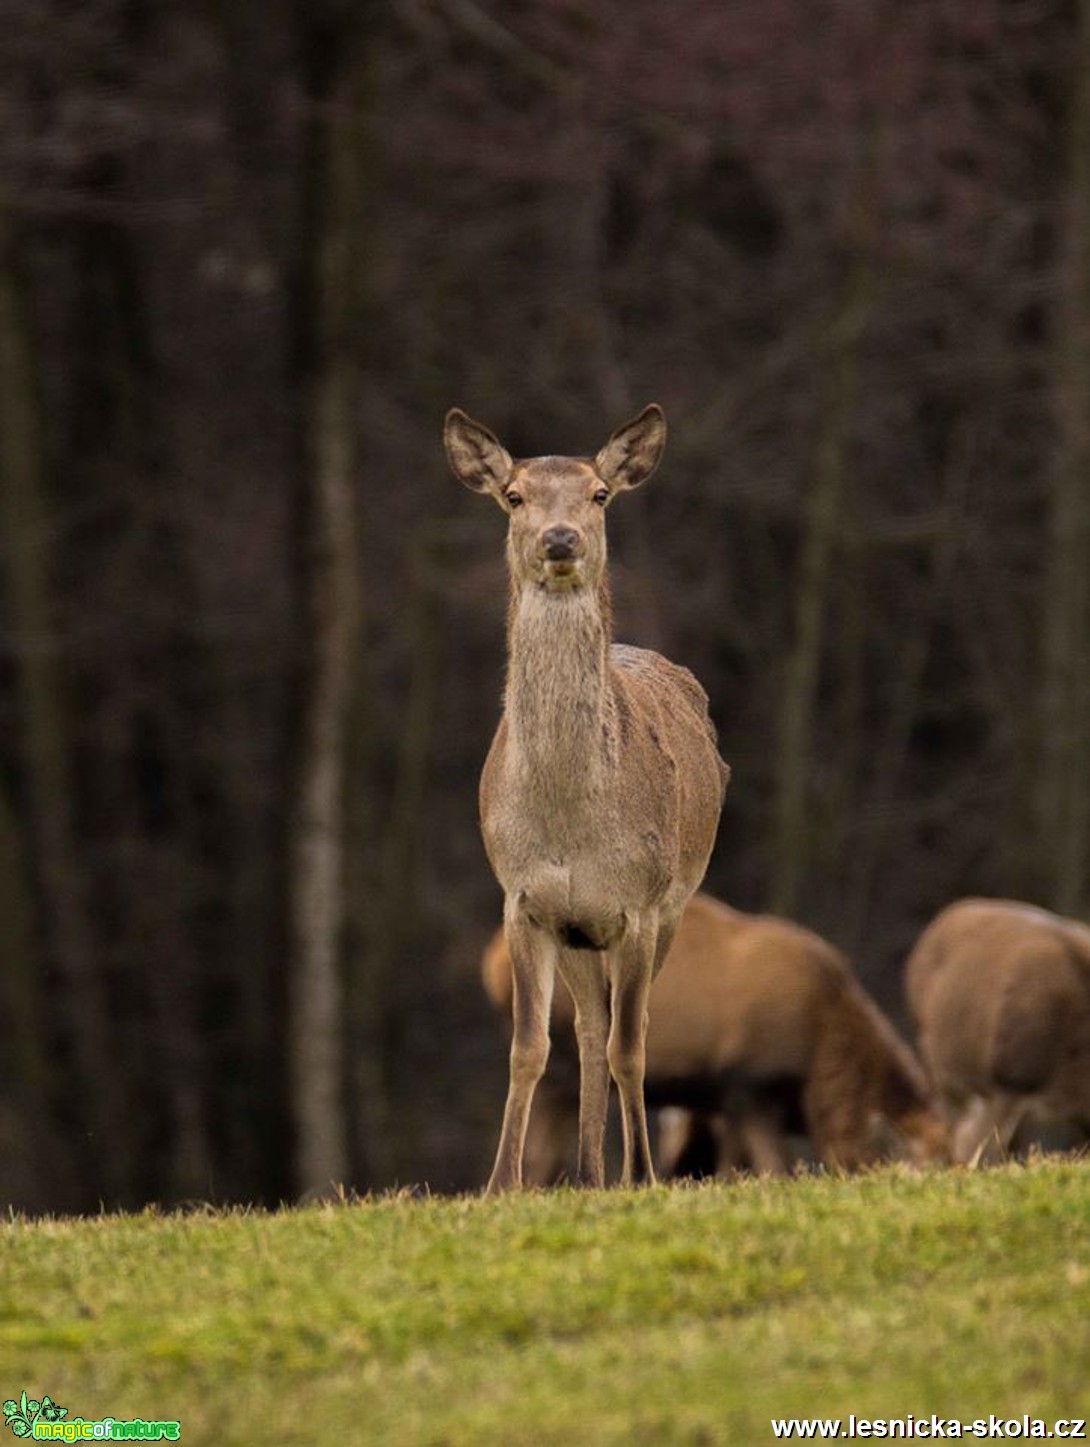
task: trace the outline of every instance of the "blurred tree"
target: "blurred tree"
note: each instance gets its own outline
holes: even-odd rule
[[[360,271],[364,214],[362,89],[366,75],[368,13],[334,3],[300,6],[297,12],[306,111],[297,289],[294,299],[297,381],[300,389],[299,548],[297,559],[300,604],[297,773],[291,844],[290,1054],[297,1190],[320,1194],[348,1178],[348,1135],[346,1121],[343,976],[348,870],[346,818],[348,739],[362,608],[354,483]]]
[[[28,815],[41,890],[47,909],[43,923],[60,986],[49,993],[49,1018],[60,1025],[61,1059],[71,1059],[70,1067],[53,1079],[65,1092],[79,1147],[79,1173],[103,1199],[116,1200],[126,1182],[129,1138],[124,1126],[121,1075],[115,1070],[107,1000],[92,948],[75,826],[69,722],[70,702],[58,644],[54,548],[55,524],[42,439],[36,351],[25,303],[26,288],[19,255],[19,232],[9,208],[0,196],[0,490],[9,631],[17,664],[17,696]],[[26,979],[29,940],[24,939],[14,965],[24,978],[16,994],[24,1019],[38,1015],[30,1005],[41,986]],[[27,1084],[42,1106],[45,1097],[37,1071],[31,1071]],[[48,1121],[42,1120],[44,1141],[50,1141]],[[12,868],[17,869],[10,843],[6,852]],[[23,1043],[33,1064],[33,1042]]]
[[[1067,100],[1063,123],[1063,161],[1058,178],[1056,228],[1056,275],[1051,313],[1055,352],[1052,381],[1055,434],[1050,477],[1048,545],[1045,567],[1045,589],[1042,708],[1041,829],[1050,866],[1048,902],[1064,914],[1077,915],[1090,908],[1090,3],[1077,4],[1067,70]]]
[[[862,252],[852,263],[848,294],[830,325],[824,369],[828,387],[821,399],[812,475],[805,504],[803,533],[794,608],[794,634],[785,654],[775,793],[772,854],[775,864],[769,891],[770,909],[789,918],[799,912],[801,886],[813,864],[810,838],[813,827],[810,800],[814,772],[821,766],[815,749],[814,730],[833,575],[843,524],[841,515],[847,483],[852,418],[858,383],[860,340],[870,306],[870,259]]]
[[[20,827],[7,797],[0,794],[0,955],[6,963],[0,974],[0,1018],[3,1022],[0,1068],[0,1196],[9,1207],[26,1212],[51,1211],[73,1199],[73,1178],[59,1149],[52,1096],[57,1080],[57,1053],[50,1049],[50,1037],[43,1023],[49,1016],[41,998],[42,969],[31,918],[32,906]]]

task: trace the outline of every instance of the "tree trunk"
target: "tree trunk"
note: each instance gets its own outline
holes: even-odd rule
[[[1042,722],[1041,835],[1051,866],[1048,884],[1054,909],[1078,915],[1090,905],[1090,557],[1090,0],[1079,0],[1072,53],[1066,184],[1061,185],[1054,325],[1054,406],[1056,441],[1052,471],[1044,617]]]
[[[416,848],[424,807],[433,736],[437,724],[442,658],[440,645],[441,559],[433,534],[423,531],[416,541],[405,629],[406,646],[411,660],[409,683],[399,733],[396,767],[390,789],[390,802],[380,834],[374,871],[377,881],[366,893],[356,892],[351,904],[357,948],[350,963],[348,1011],[353,1047],[351,1066],[352,1106],[357,1120],[355,1157],[362,1165],[369,1188],[393,1186],[413,1159],[412,1115],[394,1118],[395,1058],[403,1042],[405,1011],[414,1005],[411,996],[399,988],[398,964],[412,938],[413,922],[419,917]],[[363,789],[353,789],[352,858],[362,864],[368,843]]]
[[[834,324],[815,455],[814,475],[806,505],[802,550],[794,613],[794,637],[787,654],[781,708],[773,819],[773,879],[770,908],[788,916],[797,910],[812,847],[811,782],[816,763],[813,748],[814,719],[824,641],[832,569],[846,475],[846,455],[857,374],[859,340],[866,314],[868,292],[866,264],[856,261],[848,294]]]
[[[297,287],[296,339],[302,382],[299,495],[300,526],[299,587],[302,620],[297,735],[297,775],[290,844],[290,921],[289,1040],[292,1105],[296,1137],[295,1180],[299,1193],[321,1194],[345,1179],[348,1161],[344,1079],[342,949],[346,912],[346,745],[361,608],[353,475],[355,368],[352,362],[358,246],[365,228],[359,204],[360,121],[355,104],[356,65],[350,20],[317,34],[303,16],[310,66],[302,228],[304,270]]]
[[[72,1180],[58,1178],[56,1138],[50,1110],[48,1084],[48,1040],[44,1025],[44,1002],[40,995],[41,961],[34,936],[23,844],[17,820],[6,795],[0,792],[0,957],[5,962],[0,974],[0,1019],[3,1023],[0,1054],[0,1212],[56,1209],[59,1200],[69,1198]]]
[[[958,548],[964,533],[965,498],[972,474],[972,457],[977,421],[971,416],[960,428],[945,477],[938,521],[930,538],[924,544],[925,556],[920,563],[926,569],[929,610],[921,610],[916,630],[901,640],[895,682],[886,719],[875,737],[868,740],[869,753],[860,775],[862,782],[856,807],[855,830],[845,831],[844,846],[851,842],[851,864],[838,914],[840,922],[839,942],[851,952],[862,947],[873,901],[875,880],[892,847],[888,824],[900,799],[911,750],[911,739],[924,695],[924,677],[934,643],[936,623],[951,606],[951,580],[959,557]],[[903,847],[904,839],[894,839],[893,847]]]
[[[63,985],[52,1006],[72,1053],[72,1071],[67,1094],[79,1116],[87,1156],[80,1166],[82,1180],[94,1199],[115,1201],[125,1179],[123,1119],[118,1062],[111,1046],[108,1006],[92,952],[84,896],[84,875],[75,841],[70,770],[71,755],[53,609],[51,563],[47,542],[52,537],[39,426],[33,351],[18,265],[18,235],[12,218],[0,202],[0,502],[8,603],[18,659],[18,702],[34,853],[45,933]]]

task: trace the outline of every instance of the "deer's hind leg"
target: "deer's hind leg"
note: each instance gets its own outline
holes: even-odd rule
[[[779,1113],[772,1104],[751,1100],[741,1107],[735,1126],[754,1175],[777,1176],[788,1174],[789,1166],[787,1145]]]
[[[610,1026],[610,1013],[604,958],[598,951],[574,951],[561,949],[558,956],[558,968],[573,1000],[580,1067],[579,1136],[577,1179],[580,1186],[601,1187],[604,1183],[604,1144],[609,1084],[607,1045]]]
[[[556,947],[544,932],[531,926],[525,918],[513,913],[505,916],[505,932],[512,963],[513,998],[512,1007],[513,1026],[508,1090],[498,1151],[486,1191],[490,1195],[522,1186],[522,1164],[528,1120],[535,1089],[545,1069],[549,1052],[549,1019],[555,972]]]
[[[530,1112],[523,1150],[523,1183],[532,1186],[554,1186],[566,1175],[571,1143],[576,1134],[578,1101],[565,1090],[550,1089],[550,1080],[548,1076],[538,1084]]]

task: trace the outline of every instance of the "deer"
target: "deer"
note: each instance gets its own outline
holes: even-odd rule
[[[905,991],[917,1028],[920,1051],[954,1127],[953,1156],[965,1165],[1007,1154],[1023,1124],[1062,1123],[1090,1136],[1090,927],[1029,904],[1005,899],[967,898],[948,905],[924,929],[905,963]]]
[[[816,933],[782,918],[741,912],[704,893],[696,893],[685,908],[669,956],[651,988],[646,1054],[646,1099],[650,1106],[670,1108],[666,1174],[679,1167],[700,1136],[715,1149],[718,1167],[745,1167],[759,1174],[784,1174],[790,1167],[787,1133],[805,1132],[820,1163],[849,1172],[874,1163],[892,1150],[918,1164],[949,1160],[949,1134],[921,1064],[859,982],[845,955]],[[559,1065],[538,1095],[528,1145],[528,1164],[538,1184],[558,1178],[567,1156],[575,1106],[571,1076],[573,1001],[559,991],[552,1002]],[[512,1000],[512,963],[501,929],[484,948],[481,965],[483,987],[496,1009],[509,1020]]]
[[[508,1088],[497,1152],[485,1194],[520,1189],[526,1131],[532,1098],[549,1056],[550,1005],[558,972],[573,1001],[580,1073],[578,1183],[590,1187],[604,1186],[604,1139],[610,1079],[618,1089],[623,1137],[622,1185],[654,1183],[643,1089],[648,992],[672,941],[683,906],[705,876],[730,771],[720,757],[706,693],[691,672],[654,652],[613,642],[605,513],[616,497],[647,482],[658,466],[667,439],[664,411],[654,402],[616,430],[594,458],[545,456],[514,460],[493,432],[456,407],[445,417],[444,444],[451,471],[467,488],[491,498],[507,514],[507,658],[502,713],[479,780],[479,816],[485,851],[504,895],[503,927],[512,962],[512,1033]]]

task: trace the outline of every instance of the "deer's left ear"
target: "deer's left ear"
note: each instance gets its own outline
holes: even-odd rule
[[[471,418],[459,408],[452,408],[446,416],[443,437],[448,462],[456,477],[471,490],[492,495],[502,504],[502,492],[513,466],[511,457],[490,429]]]
[[[667,431],[664,413],[658,404],[651,403],[636,416],[616,430],[595,458],[595,469],[606,484],[614,491],[635,488],[647,480],[658,466],[665,446]]]

